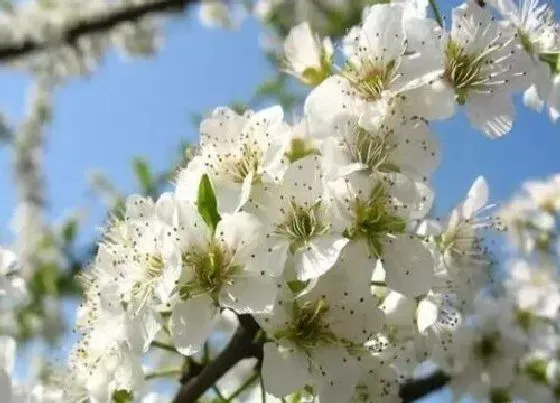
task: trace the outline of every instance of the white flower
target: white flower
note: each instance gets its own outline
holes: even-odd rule
[[[454,209],[441,229],[437,223],[432,223],[434,249],[439,261],[439,266],[436,272],[437,281],[434,287],[437,293],[446,294],[451,293],[456,294],[462,308],[466,309],[479,289],[486,284],[489,279],[489,271],[491,263],[491,257],[483,242],[481,231],[495,227],[499,225],[492,217],[481,215],[493,205],[487,205],[489,192],[487,183],[483,177],[478,177],[473,183],[465,200]],[[426,227],[430,225],[426,222],[420,232],[430,235]]]
[[[322,42],[317,34],[313,33],[308,23],[304,22],[292,28],[285,40],[284,45],[284,51],[287,62],[287,67],[288,71],[301,80],[309,84],[317,85],[330,75],[330,69],[331,59],[334,51],[332,43],[328,37],[324,38]]]
[[[474,323],[464,325],[455,331],[453,344],[449,346],[451,354],[448,358],[453,357],[452,361],[442,362],[444,366],[450,368],[456,375],[451,382],[450,386],[457,397],[468,394],[476,398],[488,398],[492,389],[508,389],[515,376],[518,360],[524,351],[524,345],[517,337],[517,332],[512,332],[510,327],[504,324],[508,323],[510,315],[510,306],[502,301],[482,298],[477,305],[477,316]]]
[[[465,105],[467,114],[473,126],[479,129],[489,137],[497,137],[507,134],[512,127],[515,111],[510,97],[514,91],[525,89],[530,84],[532,69],[530,60],[524,51],[514,28],[494,21],[493,17],[484,9],[473,2],[469,2],[454,8],[452,16],[452,28],[445,47],[445,70],[443,76],[443,84],[454,91],[455,102],[461,105]],[[434,108],[447,108],[449,101],[445,101],[440,105],[434,105]]]
[[[314,155],[309,155],[292,163],[288,168],[282,182],[276,185],[265,185],[256,187],[250,201],[250,207],[265,225],[266,237],[263,241],[261,248],[270,253],[278,255],[279,263],[284,263],[288,250],[294,260],[298,279],[307,280],[319,277],[330,269],[335,263],[348,240],[339,233],[333,231],[331,227],[331,204],[329,199],[325,197],[321,157]]]
[[[516,302],[520,310],[535,315],[552,319],[556,318],[558,314],[560,306],[560,289],[558,280],[553,268],[541,267],[533,267],[523,260],[519,260],[512,263],[508,269],[509,277],[506,281],[506,286],[512,299]]]
[[[283,122],[283,112],[281,107],[277,106],[255,112],[249,111],[241,115],[228,108],[218,108],[213,111],[210,117],[202,121],[200,128],[200,155],[195,157],[184,170],[180,171],[177,181],[176,194],[178,199],[196,203],[200,176],[204,173],[208,174],[218,201],[219,212],[234,212],[244,205],[249,196],[252,185],[261,182],[271,182],[281,175],[279,160],[284,157],[281,145],[287,135],[287,127]]]
[[[494,5],[506,20],[516,28],[524,49],[529,55],[533,61],[535,73],[535,79],[533,84],[524,94],[525,105],[540,111],[547,104],[551,119],[555,122],[560,116],[560,75],[557,66],[550,65],[540,57],[546,58],[546,54],[552,55],[560,53],[560,24],[555,20],[553,8],[547,4],[543,4],[538,0],[520,0],[518,5],[512,0],[490,0],[489,4]]]
[[[307,384],[315,387],[320,401],[324,403],[348,401],[359,379],[360,370],[357,358],[353,354],[364,350],[362,346],[372,333],[380,329],[382,324],[380,312],[375,306],[369,294],[353,291],[340,275],[329,273],[321,277],[311,292],[294,298],[288,290],[278,298],[272,315],[255,317],[273,341],[265,344],[262,372],[266,390],[277,397],[285,397],[293,391],[301,389]]]
[[[146,351],[160,328],[160,324],[149,309],[144,309],[134,315],[127,313],[119,301],[114,299],[111,293],[106,290],[89,290],[89,296],[78,313],[77,329],[82,337],[74,347],[70,355],[70,375],[63,381],[69,385],[63,388],[68,399],[75,395],[83,398],[88,397],[95,401],[108,401],[113,393],[119,390],[130,391],[138,390],[143,384],[144,378],[139,355]]]
[[[328,183],[336,205],[335,226],[345,233],[352,241],[363,240],[364,247],[361,253],[365,256],[372,256],[379,259],[385,272],[385,279],[387,286],[403,294],[415,297],[425,293],[433,285],[434,275],[434,264],[432,256],[423,239],[407,231],[409,222],[423,217],[430,208],[433,196],[431,190],[424,184],[412,181],[402,174],[371,176],[364,172],[357,171],[335,182]],[[371,278],[371,273],[368,279],[361,279],[368,282]]]
[[[422,119],[399,117],[389,115],[380,120],[369,129],[363,129],[355,117],[342,117],[334,122],[333,131],[324,133],[328,136],[321,146],[322,153],[325,157],[325,169],[327,177],[338,177],[346,175],[354,171],[366,169],[375,172],[398,172],[415,178],[419,180],[427,180],[438,165],[440,159],[439,144],[430,131],[426,121]]]
[[[173,226],[176,231],[173,236],[177,243],[173,255],[168,258],[175,261],[174,265],[181,268],[181,276],[176,285],[179,299],[172,308],[170,328],[176,348],[183,354],[188,355],[195,353],[210,334],[217,319],[220,307],[227,307],[238,313],[246,313],[269,312],[272,308],[277,290],[277,282],[275,278],[282,273],[284,266],[284,253],[280,253],[280,260],[275,254],[263,249],[260,240],[263,235],[261,225],[256,218],[245,212],[223,214],[214,233],[203,220],[192,204],[185,202],[178,202]]]
[[[309,95],[305,104],[305,113],[320,127],[326,125],[328,130],[332,125],[332,119],[342,114],[353,113],[360,117],[365,125],[392,108],[397,97],[405,92],[422,86],[432,79],[436,78],[443,70],[441,53],[435,46],[425,46],[432,41],[414,41],[415,49],[408,44],[404,18],[405,8],[400,4],[384,4],[372,6],[361,28],[353,29],[344,40],[344,50],[348,59],[347,65],[336,75],[326,80]],[[428,30],[427,35],[431,37],[434,32]]]
[[[164,194],[155,204],[151,199],[136,195],[130,196],[127,200],[124,221],[117,220],[106,230],[103,241],[100,245],[90,280],[98,289],[107,287],[114,291],[114,296],[128,305],[128,309],[133,312],[142,308],[147,305],[154,308],[158,305],[167,304],[180,273],[178,269],[164,259],[170,252],[165,249],[171,229],[166,223],[173,207],[172,194]]]

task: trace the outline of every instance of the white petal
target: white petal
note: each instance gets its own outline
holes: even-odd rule
[[[302,73],[305,69],[310,68],[321,69],[321,44],[317,35],[313,33],[308,23],[305,22],[293,27],[290,31],[284,42],[284,52],[287,59],[293,69],[296,73]]]
[[[13,370],[15,362],[16,344],[14,339],[8,336],[0,335],[0,369],[4,370],[9,374],[11,374]]]
[[[254,215],[244,212],[238,212],[231,214],[223,214],[221,220],[218,224],[216,230],[216,237],[227,246],[229,250],[235,251],[233,264],[237,263],[244,265],[250,259],[250,255],[256,249],[257,245],[264,235],[262,232],[262,225]]]
[[[398,292],[407,296],[414,297],[425,294],[432,286],[434,282],[434,263],[433,258],[429,251],[421,240],[411,236],[400,236],[383,243],[383,263],[386,273],[386,281],[388,286]]]
[[[428,120],[439,120],[451,118],[455,111],[455,93],[452,87],[448,85],[442,80],[436,80],[431,84],[410,90],[406,92],[406,98],[402,101],[404,110],[410,115],[414,115],[422,117]]]
[[[488,201],[489,193],[488,185],[486,181],[483,176],[480,176],[475,179],[469,191],[466,199],[463,205],[463,213],[464,217],[468,218],[472,218],[475,212],[479,210],[486,205]]]
[[[205,294],[190,298],[186,301],[177,303],[173,308],[170,321],[170,329],[173,339],[175,348],[183,355],[191,355],[199,351],[202,345],[211,333],[215,316],[218,314],[218,310],[210,296]]]
[[[161,328],[161,325],[159,317],[152,309],[145,307],[130,321],[126,322],[128,340],[130,348],[137,353],[146,352],[157,334]]]
[[[313,358],[320,366],[324,373],[319,371],[317,383],[318,385],[318,394],[319,398],[322,403],[333,403],[348,402],[359,379],[360,369],[355,359],[342,347],[333,346],[316,349],[313,353]]]
[[[515,116],[515,110],[512,102],[510,98],[499,96],[489,96],[485,94],[471,94],[467,100],[466,105],[466,112],[473,127],[479,129],[487,136],[491,138],[500,137],[507,134],[511,130]]]
[[[540,98],[535,85],[530,86],[524,93],[523,97],[524,105],[538,112],[542,112],[544,105],[544,101]]]
[[[278,290],[278,280],[267,276],[262,275],[242,277],[232,280],[232,284],[224,287],[220,294],[220,305],[230,308],[240,314],[270,313],[272,311]]]
[[[424,333],[425,329],[432,325],[437,321],[438,315],[438,307],[432,302],[428,300],[424,299],[418,304],[416,313],[417,317],[417,325],[419,333]]]
[[[362,27],[360,35],[360,43],[363,48],[367,49],[367,53],[371,54],[375,58],[379,58],[387,63],[398,58],[403,54],[406,47],[403,16],[404,8],[400,5],[392,5],[375,5],[370,8],[370,11]]]
[[[309,376],[307,369],[308,364],[304,355],[292,349],[276,345],[275,343],[266,343],[263,348],[264,354],[262,369],[262,375],[266,391],[279,398],[283,397],[296,390],[301,389],[307,384]]]
[[[307,247],[300,251],[296,252],[295,257],[297,275],[298,279],[305,281],[306,280],[319,277],[329,270],[336,262],[343,248],[345,247],[349,240],[341,236],[327,235],[310,241]]]
[[[308,129],[311,135],[317,138],[322,138],[330,135],[333,126],[333,122],[342,115],[351,114],[360,115],[363,107],[363,102],[359,99],[350,95],[353,91],[347,80],[339,76],[332,76],[324,81],[309,94],[305,101],[304,110],[309,123]]]
[[[552,86],[547,103],[549,110],[549,115],[552,121],[555,123],[560,119],[560,73],[557,73],[553,80]]]
[[[133,194],[128,197],[126,203],[126,219],[129,220],[146,220],[151,218],[154,212],[154,202],[149,198],[137,194]]]

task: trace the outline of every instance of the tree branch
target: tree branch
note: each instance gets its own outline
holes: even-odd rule
[[[411,379],[402,385],[399,394],[404,403],[408,403],[424,397],[435,391],[444,387],[450,381],[450,377],[442,371],[438,371],[427,377],[419,379]]]
[[[5,62],[23,57],[34,52],[45,50],[52,47],[74,44],[80,37],[92,34],[106,32],[123,23],[128,22],[134,22],[142,18],[152,14],[169,13],[178,13],[183,12],[187,5],[197,3],[199,0],[154,0],[148,3],[136,5],[131,5],[124,7],[112,7],[110,11],[74,22],[64,29],[59,38],[55,41],[43,41],[32,38],[28,38],[18,43],[8,43],[0,44],[0,62]]]
[[[260,327],[250,315],[239,315],[239,326],[226,347],[216,358],[207,365],[195,376],[188,375],[184,377],[185,382],[175,397],[172,403],[194,403],[199,398],[227,372],[239,362],[244,359],[254,357],[262,360],[262,342],[255,340]]]

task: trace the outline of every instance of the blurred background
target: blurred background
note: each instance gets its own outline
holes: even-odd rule
[[[270,32],[279,31],[277,26],[268,26],[250,16],[239,20],[232,28],[208,28],[200,23],[198,4],[187,8],[186,12],[166,19],[161,33],[162,49],[147,57],[127,57],[114,50],[108,52],[96,70],[86,76],[69,78],[54,91],[52,121],[45,127],[44,178],[45,182],[44,213],[46,218],[67,242],[60,269],[71,276],[91,259],[95,241],[109,214],[125,195],[135,192],[156,195],[167,188],[172,180],[174,170],[185,161],[185,145],[198,143],[198,120],[217,106],[232,105],[242,108],[258,108],[280,102],[287,106],[286,119],[293,122],[302,116],[300,96],[305,90],[291,79],[278,73],[278,67],[263,47],[275,45]],[[499,203],[511,197],[521,182],[534,178],[542,178],[560,171],[560,126],[551,124],[546,115],[527,110],[517,98],[518,112],[513,130],[505,138],[490,140],[470,127],[468,120],[461,113],[450,121],[433,123],[433,130],[441,142],[443,162],[435,175],[436,215],[444,215],[462,198],[478,174],[487,177],[491,191],[491,201]],[[3,68],[0,72],[0,108],[8,122],[16,125],[24,119],[27,108],[26,96],[33,79],[25,71]],[[17,203],[13,172],[13,148],[0,145],[0,244],[10,245],[14,240],[14,209]],[[56,360],[63,360],[72,340],[66,331],[71,328],[80,294],[70,291],[64,303],[59,325],[50,343],[30,343],[26,349],[20,348],[19,372],[23,373],[35,352],[46,350]],[[451,8],[461,2],[445,0],[439,2],[449,22]],[[443,390],[438,397],[427,401],[447,401],[451,398]],[[560,1],[550,0],[559,14]]]

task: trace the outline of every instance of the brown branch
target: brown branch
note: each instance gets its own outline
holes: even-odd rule
[[[438,371],[425,378],[415,379],[411,379],[402,385],[399,394],[404,403],[408,403],[424,397],[446,386],[450,379],[451,378],[442,371]]]
[[[179,13],[185,10],[187,5],[197,3],[199,0],[153,0],[152,2],[139,5],[131,5],[124,7],[114,7],[110,11],[74,22],[67,27],[56,41],[42,41],[31,38],[27,38],[21,42],[0,44],[0,62],[5,62],[17,59],[35,52],[41,51],[53,47],[75,44],[80,37],[108,31],[123,23],[130,22],[134,22],[144,17],[151,15],[165,13]]]
[[[243,359],[254,357],[262,361],[262,342],[257,341],[256,337],[260,327],[250,315],[239,315],[239,326],[226,347],[216,358],[207,365],[196,375],[186,374],[183,378],[185,382],[175,397],[172,403],[194,403],[224,375],[228,371]]]

